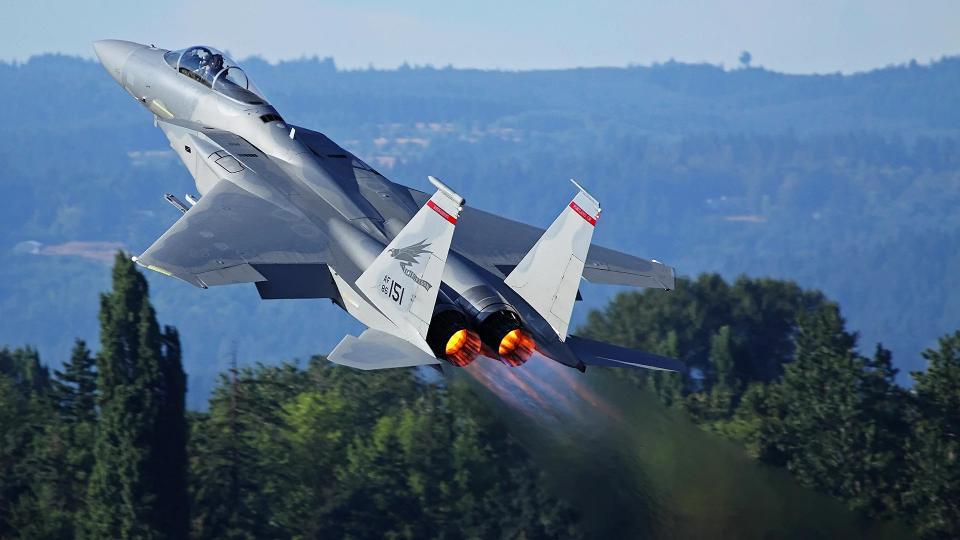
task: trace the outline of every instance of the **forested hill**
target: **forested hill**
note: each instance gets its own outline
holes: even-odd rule
[[[604,214],[595,238],[598,243],[672,263],[685,276],[707,271],[793,279],[838,300],[865,344],[883,341],[904,371],[921,367],[919,352],[960,322],[960,249],[960,92],[960,58],[947,58],[932,64],[896,66],[856,75],[795,76],[753,68],[725,70],[715,66],[672,63],[644,67],[508,72],[419,67],[390,70],[340,71],[331,60],[308,59],[272,65],[253,58],[241,63],[289,122],[323,131],[397,181],[424,188],[426,174],[438,175],[463,193],[469,204],[545,226],[570,197],[569,176],[579,178],[603,204]],[[105,265],[118,247],[140,253],[178,217],[161,194],[195,192],[191,180],[145,112],[94,62],[64,56],[40,56],[22,64],[0,64],[0,97],[5,105],[0,131],[0,313],[0,343],[32,343],[54,365],[68,358],[73,335],[94,341],[98,291],[107,289]],[[191,382],[191,404],[201,404],[235,342],[242,360],[283,359],[328,350],[355,324],[326,302],[261,302],[252,287],[203,291],[153,275],[154,302],[181,331]],[[608,289],[587,286],[577,317],[606,302]]]
[[[111,289],[101,297],[99,344],[77,341],[67,365],[51,372],[33,348],[0,349],[0,537],[5,538],[604,538],[907,538],[957,538],[960,533],[960,440],[960,330],[942,338],[937,349],[925,350],[926,370],[912,375],[917,385],[909,392],[895,384],[890,352],[878,346],[870,356],[858,354],[836,303],[786,281],[743,278],[729,284],[716,274],[681,280],[675,298],[653,290],[619,295],[601,312],[592,312],[584,332],[599,339],[683,358],[690,374],[597,367],[580,374],[538,356],[516,369],[483,357],[466,367],[445,370],[442,378],[427,368],[364,372],[332,364],[320,355],[307,362],[230,369],[220,377],[206,412],[186,413],[182,349],[177,329],[159,323],[143,275],[123,253],[116,255]],[[741,450],[688,424],[687,420],[743,446]],[[744,451],[772,467],[760,467],[746,459]]]

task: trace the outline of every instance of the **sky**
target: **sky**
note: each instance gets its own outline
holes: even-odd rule
[[[309,56],[332,56],[341,68],[392,68],[401,64],[510,69],[643,65],[672,60],[737,66],[741,50],[751,52],[754,65],[789,73],[849,73],[916,60],[922,63],[960,53],[960,2],[953,0],[806,0],[802,1],[750,0],[702,1],[595,0],[588,2],[532,0],[406,0],[397,3],[380,0],[339,1],[275,0],[264,2],[248,0],[177,0],[146,2],[111,0],[65,1],[32,0],[6,3],[4,28],[0,35],[0,61],[26,61],[30,56],[50,51],[93,58],[90,43],[96,39],[119,38],[173,49],[203,43],[228,51],[236,58],[258,55],[272,62]]]

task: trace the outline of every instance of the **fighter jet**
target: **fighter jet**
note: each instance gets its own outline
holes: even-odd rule
[[[584,371],[588,365],[636,367],[675,371],[684,368],[679,361],[570,335],[569,325],[582,277],[591,282],[672,290],[675,272],[669,266],[590,244],[601,210],[598,201],[574,181],[575,195],[548,229],[543,230],[465,206],[464,197],[431,175],[432,195],[390,181],[365,162],[321,133],[287,122],[233,60],[212,46],[196,46],[174,51],[121,40],[95,41],[95,52],[106,71],[149,112],[195,180],[199,197],[187,195],[188,204],[171,194],[165,196],[182,214],[159,239],[133,260],[141,266],[201,288],[253,283],[262,299],[328,299],[368,327],[359,337],[346,335],[327,357],[332,362],[365,370],[432,365],[466,366],[482,354],[511,366],[523,365],[535,351],[561,364]]]

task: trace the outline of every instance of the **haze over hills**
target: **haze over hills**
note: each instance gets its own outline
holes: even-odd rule
[[[904,371],[921,367],[920,351],[960,322],[958,202],[960,198],[960,58],[946,58],[929,66],[896,66],[857,75],[788,76],[755,68],[724,70],[716,66],[670,63],[648,67],[512,72],[422,68],[338,72],[332,60],[309,59],[272,65],[254,58],[241,63],[288,121],[324,132],[395,181],[425,189],[427,173],[442,178],[466,195],[468,204],[546,226],[572,195],[567,178],[579,178],[604,205],[595,242],[673,264],[683,276],[708,271],[794,279],[839,301],[866,351],[882,340]],[[0,186],[4,191],[0,220],[0,343],[37,345],[50,364],[66,358],[74,334],[95,341],[97,294],[108,287],[107,256],[119,247],[140,253],[179,216],[162,199],[163,192],[195,192],[192,181],[149,118],[95,62],[49,54],[22,64],[0,64],[0,97],[8,106],[0,131]],[[273,361],[327,351],[356,324],[327,301],[261,302],[252,286],[201,291],[158,275],[150,278],[161,321],[181,329],[194,405],[201,403],[235,342],[242,362]],[[613,290],[587,285],[578,317],[603,304]]]

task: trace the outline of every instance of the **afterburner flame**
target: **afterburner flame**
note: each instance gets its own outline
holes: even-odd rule
[[[500,359],[503,363],[512,366],[517,366],[521,365],[527,361],[535,350],[536,346],[535,342],[527,333],[520,329],[514,329],[505,335],[500,342],[498,351]]]
[[[468,365],[474,361],[480,352],[481,344],[479,336],[475,333],[466,329],[461,329],[454,333],[449,339],[445,347],[445,355],[448,362],[458,367],[462,367]]]

